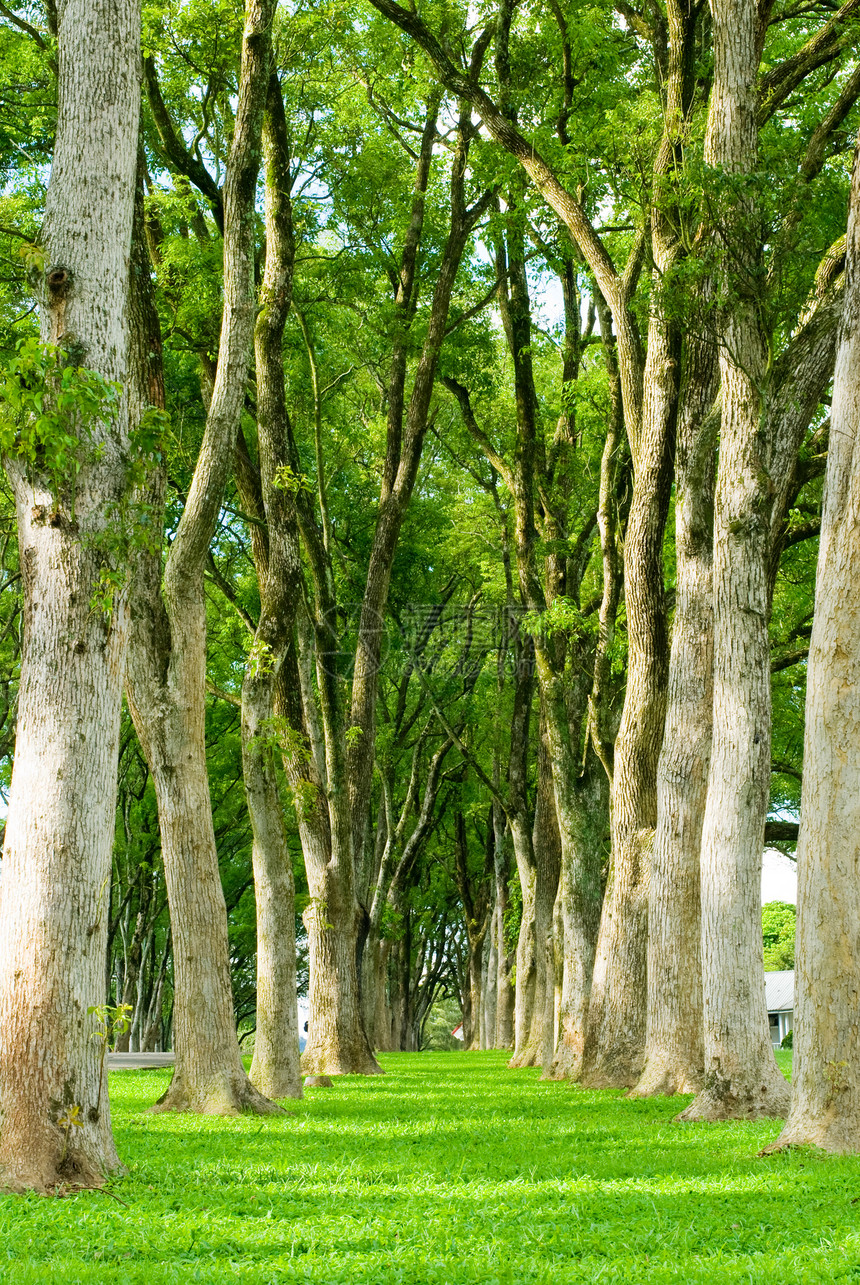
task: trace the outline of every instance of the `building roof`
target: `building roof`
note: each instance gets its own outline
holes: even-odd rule
[[[766,1005],[768,1013],[794,1010],[794,970],[765,972]]]

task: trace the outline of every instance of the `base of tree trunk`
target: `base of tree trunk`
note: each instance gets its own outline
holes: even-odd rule
[[[346,910],[335,911],[336,897],[328,895],[324,898],[314,898],[302,915],[308,934],[310,983],[309,990],[311,1018],[307,1044],[301,1058],[300,1067],[302,1076],[378,1075],[384,1073],[372,1051],[362,1019],[356,955],[358,909],[349,901]]]
[[[778,1070],[765,1067],[760,1075],[744,1082],[733,1082],[720,1076],[718,1072],[709,1072],[703,1089],[689,1106],[675,1118],[677,1122],[718,1121],[741,1119],[779,1118],[788,1115],[790,1101],[790,1087]]]
[[[842,1112],[835,1112],[831,1117],[826,1114],[811,1116],[802,1113],[795,1118],[793,1112],[776,1141],[762,1150],[761,1155],[767,1155],[798,1147],[810,1147],[833,1154],[860,1154],[860,1123],[855,1115],[848,1121]]]
[[[683,1059],[655,1056],[647,1061],[638,1083],[630,1091],[627,1097],[634,1099],[655,1096],[672,1096],[680,1094],[699,1094],[704,1087],[705,1077],[703,1067],[694,1067],[684,1063]]]
[[[128,1171],[117,1161],[108,1168],[96,1164],[89,1158],[74,1151],[60,1163],[55,1152],[50,1156],[46,1155],[40,1158],[33,1153],[12,1164],[0,1164],[0,1194],[11,1194],[20,1195],[28,1193],[50,1196],[64,1196],[79,1191],[102,1188],[110,1178],[123,1175]]]
[[[551,1060],[546,1064],[541,1078],[545,1080],[579,1082],[582,1076],[582,1048],[566,1047],[563,1034]]]
[[[568,1065],[555,1059],[543,1069],[541,1079],[547,1081],[579,1083],[581,1079],[581,1063]]]
[[[76,1130],[78,1137],[66,1136],[62,1129],[45,1121],[39,1123],[31,1119],[28,1128],[26,1120],[14,1117],[7,1120],[0,1144],[0,1191],[21,1194],[28,1192],[44,1195],[63,1195],[74,1191],[101,1188],[112,1177],[127,1172],[118,1157],[109,1126],[103,1116],[94,1124],[88,1120],[83,1129]]]
[[[345,1047],[341,1044],[337,1049],[327,1049],[320,1047],[312,1047],[309,1042],[301,1058],[301,1072],[303,1076],[380,1075],[385,1073],[366,1044],[362,1047]]]
[[[613,1049],[605,1054],[591,1057],[584,1068],[580,1080],[583,1087],[591,1089],[632,1089],[639,1081],[643,1069],[642,1050],[638,1046],[635,1050]]]
[[[298,1040],[296,1033],[289,1033],[274,1044],[271,1039],[257,1041],[248,1077],[251,1083],[267,1100],[278,1100],[286,1098],[302,1099],[302,1080],[299,1064],[300,1058]]]
[[[519,1069],[541,1065],[541,1061],[538,1050],[530,1043],[514,1053],[507,1064],[508,1069]]]
[[[271,1100],[278,1100],[286,1098],[301,1099],[303,1095],[301,1077],[290,1069],[284,1070],[280,1068],[258,1067],[252,1062],[249,1078],[254,1086],[264,1098]]]
[[[150,1113],[177,1112],[230,1116],[244,1114],[285,1114],[284,1110],[254,1087],[245,1073],[226,1070],[206,1077],[190,1077],[179,1072],[175,1073],[167,1092],[149,1109]]]

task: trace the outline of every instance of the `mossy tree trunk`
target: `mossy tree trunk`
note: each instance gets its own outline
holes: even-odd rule
[[[43,474],[10,457],[5,462],[15,498],[24,593],[24,632],[15,754],[0,886],[0,1085],[3,1125],[0,1141],[0,1187],[48,1193],[67,1186],[97,1186],[120,1167],[111,1130],[107,1084],[101,1074],[97,1021],[86,1010],[104,1002],[109,883],[114,832],[120,709],[128,630],[127,592],[119,587],[106,611],[94,605],[102,571],[119,572],[107,543],[130,484],[127,412],[122,405],[105,421],[88,425],[88,446],[79,448],[76,480]],[[134,200],[139,104],[139,4],[95,5],[79,0],[61,0],[56,8],[59,67],[59,114],[41,241],[45,265],[40,285],[41,339],[67,353],[69,365],[91,369],[107,380],[125,382],[127,354],[126,306]],[[84,436],[79,418],[62,429],[71,436]]]
[[[127,685],[129,706],[155,782],[174,946],[176,1068],[170,1087],[154,1109],[230,1114],[246,1110],[267,1112],[279,1109],[252,1086],[244,1070],[236,1037],[230,979],[226,913],[212,819],[205,750],[206,617],[203,579],[204,565],[233,458],[251,352],[256,296],[254,285],[254,200],[260,161],[262,122],[269,82],[270,43],[276,0],[247,0],[237,112],[224,192],[224,304],[218,361],[203,441],[183,514],[168,555],[162,584],[158,554],[139,559]]]

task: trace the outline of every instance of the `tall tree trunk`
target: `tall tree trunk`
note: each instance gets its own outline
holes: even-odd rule
[[[160,706],[139,705],[140,669],[129,666],[128,695],[140,739],[151,768],[157,796],[164,863],[174,942],[176,1066],[170,1088],[156,1106],[162,1110],[185,1110],[232,1115],[244,1109],[266,1110],[270,1105],[252,1088],[243,1068],[236,1037],[230,980],[226,909],[220,878],[205,757],[205,608],[201,593],[199,602],[184,595],[174,602],[165,594],[170,625],[170,655],[167,674],[167,698]]]
[[[254,837],[252,850],[257,922],[257,997],[255,1045],[250,1080],[266,1098],[301,1097],[296,976],[295,895],[293,872],[274,764],[271,731],[273,700],[268,677],[258,684],[256,675],[245,676],[242,710],[243,774]]]
[[[326,670],[324,656],[317,669],[325,732],[325,779],[321,779],[312,753],[291,733],[284,745],[284,765],[297,808],[300,835],[311,900],[302,917],[308,934],[310,1022],[308,1039],[300,1064],[305,1075],[381,1074],[368,1041],[361,1010],[357,950],[361,912],[357,900],[346,794],[342,784],[345,776],[344,746],[332,733],[343,725],[338,678]],[[303,720],[301,688],[295,654],[288,651],[281,673],[278,711],[291,729],[299,730],[312,719]],[[324,635],[317,641],[322,651]]]
[[[846,292],[833,389],[830,438],[816,585],[815,612],[808,666],[801,825],[798,852],[799,933],[796,968],[794,1059],[791,1111],[774,1148],[809,1144],[835,1153],[860,1151],[860,1031],[856,1018],[858,979],[857,939],[860,932],[860,790],[857,783],[860,746],[860,596],[857,573],[860,566],[860,220],[860,140],[854,154],[847,243]]]
[[[92,423],[76,480],[52,479],[11,458],[5,462],[15,497],[24,592],[24,634],[15,755],[0,887],[0,1072],[3,1124],[0,1146],[0,1186],[16,1190],[54,1191],[59,1185],[96,1186],[119,1167],[91,1006],[103,1004],[111,852],[114,833],[120,710],[128,626],[126,593],[117,590],[107,614],[93,607],[102,569],[114,571],[104,537],[127,493],[129,446],[124,408],[107,423]],[[59,111],[53,163],[41,240],[46,264],[41,287],[41,337],[67,354],[68,364],[93,370],[106,379],[124,382],[127,356],[126,304],[139,112],[139,6],[61,1],[57,7],[59,51]],[[63,431],[82,435],[81,424],[71,423]]]
[[[716,353],[711,342],[690,344],[677,458],[676,547],[676,604],[670,664],[667,715],[657,781],[658,818],[649,900],[648,1011],[644,1069],[632,1096],[699,1092],[704,1078],[703,1011],[701,969],[700,855],[712,737],[713,689],[713,603],[712,599],[713,503],[717,417],[705,418],[715,390]]]
[[[493,806],[494,856],[496,896],[496,908],[494,926],[498,959],[496,1013],[494,1048],[510,1048],[514,1043],[514,1012],[515,992],[510,978],[515,959],[514,951],[509,950],[505,937],[505,920],[509,907],[509,882],[511,874],[510,850],[503,811],[495,800]]]
[[[253,833],[253,860],[257,923],[257,1021],[251,1080],[266,1098],[301,1097],[297,1006],[294,879],[275,767],[272,733],[279,673],[288,649],[293,645],[294,620],[303,589],[298,528],[294,504],[287,490],[278,483],[279,471],[289,466],[288,434],[282,352],[284,331],[291,300],[294,255],[290,189],[290,161],[284,108],[278,76],[271,74],[263,130],[266,178],[266,261],[255,332],[258,438],[261,485],[268,535],[268,548],[264,566],[262,548],[257,555],[261,602],[259,620],[242,687],[242,751],[244,783]]]
[[[568,780],[561,780],[561,772],[557,773],[556,797],[562,800],[561,818],[562,856],[558,912],[562,935],[556,946],[561,955],[562,973],[558,1003],[557,1036],[553,1054],[543,1062],[546,1078],[578,1080],[582,1073],[592,976],[602,904],[601,868],[604,860],[604,838],[608,820],[608,785],[604,770],[594,755],[589,753],[586,771]]]
[[[482,980],[482,1016],[480,1045],[481,1049],[490,1049],[495,1047],[498,995],[498,936],[496,930],[496,925],[498,914],[498,903],[495,891],[495,879],[493,879],[493,890],[491,901],[490,915],[485,944]],[[492,813],[490,819],[490,832],[492,837]]]
[[[664,299],[661,273],[669,273],[679,254],[659,208],[652,218],[651,235],[656,264],[643,383],[641,418],[630,417],[636,355],[619,338],[617,378],[622,390],[633,465],[633,493],[624,542],[624,588],[628,622],[629,660],[624,706],[611,764],[611,869],[604,899],[594,967],[582,1072],[583,1082],[594,1087],[620,1087],[636,1083],[643,1064],[647,1007],[647,966],[648,892],[654,832],[657,821],[657,765],[663,736],[668,672],[668,632],[663,573],[663,543],[673,471],[680,371],[681,335]],[[655,165],[654,183],[658,190],[673,162],[675,136],[683,120],[683,67],[690,36],[671,22],[670,71],[667,112],[672,114]],[[618,328],[618,304],[612,314]]]
[[[517,639],[515,685],[508,772],[510,802],[507,814],[508,832],[517,870],[521,895],[521,917],[516,950],[516,970],[512,1016],[513,1054],[509,1066],[515,1067],[533,1064],[529,1043],[536,1002],[538,965],[535,915],[538,873],[533,844],[533,821],[528,804],[526,771],[528,754],[531,705],[534,687],[532,665],[533,650],[531,639]],[[510,997],[503,995],[500,999],[503,1022],[510,1010]],[[496,823],[497,843],[505,841]]]
[[[703,1059],[699,934],[699,850],[711,738],[712,668],[711,568],[713,505],[713,437],[702,434],[702,422],[713,394],[715,353],[710,341],[688,340],[678,463],[676,517],[677,585],[673,646],[668,671],[668,704],[663,745],[658,767],[655,796],[657,821],[650,885],[648,920],[648,997],[643,1074],[634,1093],[691,1091],[700,1085]],[[682,347],[679,328],[665,308],[674,270],[685,251],[677,236],[679,222],[676,194],[681,177],[694,80],[698,12],[668,0],[668,52],[663,134],[654,165],[656,199],[650,216],[655,265],[645,396],[646,418],[671,421],[676,415]]]
[[[319,1075],[378,1074],[382,1071],[370,1049],[362,1020],[355,947],[357,934],[357,906],[339,901],[340,887],[330,884],[333,895],[315,897],[303,916],[308,935],[311,982],[311,1020],[310,1037],[302,1057],[301,1067],[305,1073]]]
[[[672,475],[677,404],[677,335],[661,316],[655,316],[650,327],[645,386],[645,408],[641,438],[633,438],[634,487],[624,546],[624,581],[628,623],[629,663],[624,709],[615,748],[611,798],[612,864],[604,901],[593,974],[582,1080],[592,1087],[632,1087],[642,1070],[645,1040],[648,885],[657,812],[656,772],[664,725],[668,663],[668,637],[663,579],[662,548]]]
[[[147,1023],[141,1043],[141,1052],[162,1051],[166,1046],[163,1040],[163,999],[164,987],[171,950],[171,934],[168,928],[160,966],[153,990],[151,1001],[147,1013]]]
[[[131,1007],[137,1018],[140,1006],[141,976],[141,969],[144,962],[144,936],[149,927],[148,918],[148,909],[152,891],[151,884],[148,880],[146,869],[142,867],[139,876],[139,905],[132,940],[127,952],[122,989],[118,1002],[124,1006]],[[120,1034],[116,1043],[116,1052],[128,1052],[134,1022],[130,1022]]]
[[[767,565],[770,548],[771,448],[764,410],[767,357],[758,293],[759,218],[742,184],[719,204],[726,253],[720,284],[723,300],[721,331],[722,422],[714,540],[714,736],[702,844],[702,941],[705,1018],[705,1086],[680,1119],[690,1120],[781,1115],[788,1109],[789,1091],[773,1056],[766,1011],[761,957],[760,888],[764,828],[770,792],[771,727]],[[715,71],[706,143],[706,161],[739,179],[754,172],[757,157],[756,94],[759,9],[754,0],[713,0]]]
[[[532,845],[531,827],[525,818],[517,816],[510,819],[511,838],[519,877],[521,900],[521,915],[516,954],[516,974],[514,1020],[514,1052],[508,1066],[515,1067],[530,1065],[531,1061],[521,1061],[522,1056],[528,1057],[528,1042],[534,1014],[537,979],[537,947],[535,913],[537,874]]]
[[[534,978],[529,980],[529,1007],[525,1029],[519,1032],[512,1066],[539,1066],[543,1061],[547,1040],[551,1040],[554,993],[554,969],[551,965],[552,954],[551,949],[553,910],[560,877],[562,846],[556,812],[551,755],[543,731],[538,757],[538,782],[532,841],[534,861],[533,923],[530,927],[529,943],[531,952],[530,961]]]
[[[263,113],[268,89],[270,42],[276,0],[247,0],[237,113],[224,196],[224,309],[218,362],[203,442],[186,504],[159,584],[160,560],[151,555],[140,560],[127,682],[128,703],[156,785],[166,882],[173,930],[175,1069],[171,1085],[154,1109],[233,1114],[246,1109],[264,1112],[279,1110],[252,1086],[244,1070],[236,1038],[230,979],[226,908],[220,879],[208,784],[205,745],[206,616],[203,575],[204,564],[230,468],[244,395],[254,324],[254,199],[259,165]]]
[[[465,1047],[473,1051],[481,1049],[481,1033],[483,1017],[483,998],[482,977],[483,959],[486,946],[486,938],[485,934],[479,937],[470,952],[469,959],[469,978],[471,1029],[471,1037],[469,1042]]]
[[[540,651],[538,667],[543,708],[552,763],[555,804],[561,839],[561,869],[559,889],[553,913],[553,1047],[545,1052],[543,1063],[545,1078],[581,1078],[587,1021],[602,900],[603,833],[608,823],[608,782],[612,774],[612,741],[607,708],[611,692],[611,650],[621,589],[621,572],[617,522],[618,459],[623,430],[622,400],[610,313],[598,296],[597,305],[603,338],[602,346],[609,379],[611,412],[602,456],[596,522],[600,537],[603,577],[597,644],[592,661],[573,637],[568,645],[580,653],[569,658],[567,678],[549,648]],[[579,323],[579,306],[569,286],[566,292],[567,334]],[[587,710],[586,768],[583,772],[581,745]],[[591,666],[593,676],[589,695],[584,676]]]
[[[468,841],[464,815],[459,811],[456,820],[455,879],[462,900],[468,947],[467,956],[467,977],[468,1003],[464,1009],[464,1047],[468,1049],[481,1048],[481,1033],[483,998],[482,982],[484,953],[486,949],[488,928],[490,923],[489,890],[492,869],[493,855],[491,841],[487,846],[483,868],[474,876],[470,875],[468,863]],[[465,1018],[468,1013],[468,1024]]]
[[[404,886],[433,823],[433,816],[439,789],[441,767],[453,743],[450,738],[446,739],[430,759],[419,808],[419,782],[424,737],[422,733],[413,750],[410,779],[400,816],[395,825],[391,802],[391,788],[388,779],[382,776],[380,812],[374,841],[365,841],[365,855],[372,845],[375,853],[362,872],[364,886],[360,899],[364,924],[359,937],[361,948],[361,997],[364,1026],[374,1048],[380,992],[384,990],[386,952],[381,938],[384,911]],[[406,839],[407,824],[415,808],[419,810],[412,830]]]

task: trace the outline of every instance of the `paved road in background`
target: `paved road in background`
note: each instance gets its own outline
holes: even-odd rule
[[[108,1053],[107,1058],[108,1070],[133,1069],[148,1069],[174,1066],[175,1053]]]

